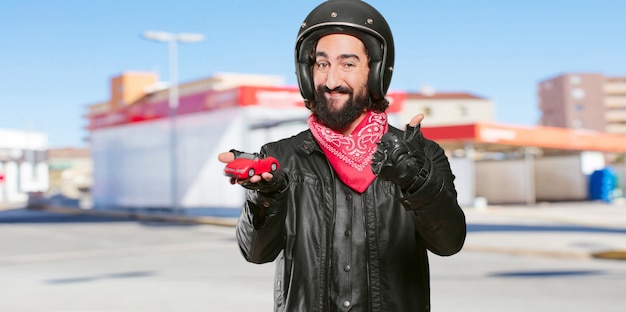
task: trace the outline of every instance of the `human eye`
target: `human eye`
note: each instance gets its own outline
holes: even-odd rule
[[[317,61],[316,64],[316,69],[321,72],[327,72],[330,66],[331,65],[327,62],[323,61]]]
[[[353,70],[357,68],[357,64],[353,62],[343,62],[341,65],[342,69],[347,72],[353,71]]]

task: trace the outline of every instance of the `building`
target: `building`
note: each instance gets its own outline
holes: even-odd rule
[[[423,90],[419,93],[408,93],[402,109],[399,115],[400,120],[407,122],[414,116],[421,113],[425,115],[424,126],[434,126],[480,122],[492,122],[495,114],[493,102],[488,99],[464,92],[435,92],[429,88]]]
[[[34,192],[45,192],[48,188],[48,167],[46,158],[46,154],[48,139],[46,134],[37,132],[7,129],[0,129],[0,177],[0,203],[5,203],[9,204],[18,203],[25,203],[28,199],[28,194]]]
[[[49,188],[48,193],[55,194],[60,194],[68,198],[77,199],[83,199],[89,195],[92,182],[92,175],[93,165],[90,150],[87,148],[60,148],[56,149],[51,149],[47,150],[47,159],[49,170]]]
[[[554,127],[539,126],[533,127],[499,124],[491,122],[474,123],[429,127],[422,128],[425,137],[435,140],[439,144],[450,154],[450,163],[455,176],[459,203],[467,205],[479,197],[493,204],[533,204],[538,202],[561,201],[584,201],[590,198],[590,190],[599,186],[591,183],[589,177],[596,171],[610,168],[622,182],[626,177],[626,163],[608,163],[606,154],[626,155],[626,135],[591,131],[584,131]],[[607,191],[616,198],[623,196],[626,185],[622,183]]]
[[[238,215],[244,199],[244,188],[230,185],[223,176],[224,164],[217,160],[218,153],[232,149],[255,152],[265,143],[295,134],[307,128],[306,120],[310,113],[305,107],[297,86],[285,86],[278,77],[230,74],[222,74],[180,85],[179,105],[174,109],[169,106],[168,91],[154,74],[128,72],[111,79],[111,96],[107,101],[90,106],[88,115],[93,166],[93,183],[91,197],[94,209],[121,209],[176,212],[188,215],[207,215],[221,217],[234,217]],[[417,113],[427,115],[422,128],[425,136],[438,142],[445,149],[455,176],[459,203],[464,206],[475,205],[478,199],[492,203],[532,203],[540,201],[586,200],[589,173],[607,166],[603,153],[626,154],[626,135],[584,131],[551,127],[515,127],[493,123],[493,104],[490,100],[464,92],[431,92],[409,93],[391,90],[387,95],[390,102],[388,113],[391,125],[401,128]],[[626,173],[623,166],[616,171],[624,178]]]
[[[109,100],[89,106],[88,116],[94,181],[91,193],[94,209],[118,209],[179,210],[191,215],[197,214],[223,216],[238,215],[243,196],[243,189],[229,184],[223,174],[224,165],[217,160],[217,153],[234,149],[253,152],[259,150],[263,143],[289,136],[307,128],[306,121],[311,112],[305,108],[299,89],[293,86],[284,86],[282,79],[272,76],[223,74],[179,85],[179,106],[175,109],[170,109],[167,89],[163,89],[153,73],[128,72],[111,79],[111,96]],[[389,99],[394,103],[388,112],[392,115],[400,110],[406,95],[401,92],[389,92]]]
[[[539,82],[538,87],[539,107],[542,114],[540,124],[546,126],[559,127],[577,129],[588,129],[602,132],[626,134],[626,77],[608,77],[598,73],[567,73]]]

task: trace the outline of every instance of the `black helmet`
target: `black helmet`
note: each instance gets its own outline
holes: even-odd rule
[[[390,84],[393,70],[394,58],[394,43],[390,28],[383,16],[372,6],[360,0],[328,0],[311,11],[301,25],[298,35],[295,48],[296,73],[300,90],[302,95],[306,101],[314,100],[315,90],[311,69],[312,61],[311,52],[319,38],[329,34],[343,33],[355,36],[361,40],[367,49],[370,60],[370,70],[368,80],[368,86],[370,97],[374,100],[384,99]]]

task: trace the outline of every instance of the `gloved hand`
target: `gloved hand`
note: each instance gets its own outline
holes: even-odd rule
[[[402,139],[390,132],[385,133],[377,144],[377,148],[372,157],[372,171],[380,178],[391,182],[399,186],[404,191],[418,187],[415,183],[423,183],[428,173],[422,170],[426,161],[424,149],[424,139],[421,130],[421,124],[414,126],[408,125]]]
[[[277,171],[273,172],[273,176],[271,180],[261,179],[259,182],[253,183],[249,181],[243,182],[241,185],[245,188],[258,191],[261,193],[268,195],[284,191],[288,185],[286,173],[282,169],[278,169]]]
[[[236,180],[230,182],[233,183],[237,183],[241,184],[244,188],[257,191],[264,194],[269,195],[274,193],[283,191],[288,186],[287,175],[281,168],[271,173],[273,177],[269,180],[264,179],[266,178],[261,177],[260,181],[251,183],[249,179],[244,181],[239,182]],[[233,153],[236,160],[241,154],[244,154],[244,152],[233,149],[232,148],[229,152]],[[253,154],[256,156],[259,156],[258,152]]]

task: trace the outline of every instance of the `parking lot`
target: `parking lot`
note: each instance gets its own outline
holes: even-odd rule
[[[0,212],[0,311],[272,311],[273,264],[257,265],[246,263],[239,254],[232,227],[203,224],[181,224],[169,222],[132,220],[84,215],[68,215],[42,211],[12,210]],[[558,222],[539,216],[512,210],[499,213],[497,207],[488,212],[468,211],[468,237],[465,249],[457,255],[445,258],[431,256],[432,292],[432,311],[622,311],[626,303],[624,284],[626,277],[626,262],[586,257],[583,251],[619,247],[620,242],[626,243],[626,230],[616,227],[578,224],[566,219]],[[540,245],[531,252],[532,245]]]

